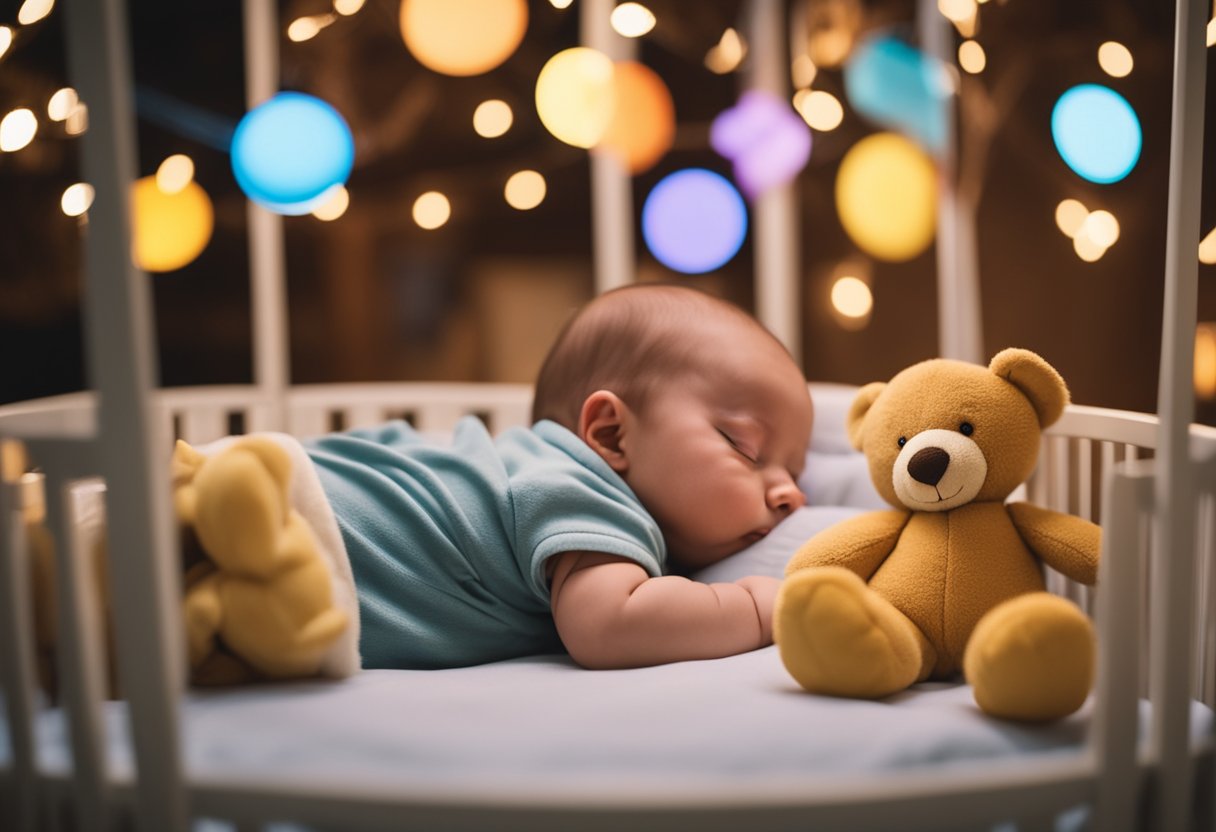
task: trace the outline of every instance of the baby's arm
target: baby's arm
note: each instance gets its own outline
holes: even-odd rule
[[[551,606],[558,632],[568,652],[581,666],[597,669],[637,667],[677,661],[723,657],[765,646],[772,642],[772,610],[779,583],[778,579],[753,575],[731,583],[702,584],[677,576],[650,577],[640,565],[622,558],[599,553],[569,552],[556,557],[551,584]]]

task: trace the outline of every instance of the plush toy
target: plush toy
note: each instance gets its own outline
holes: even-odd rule
[[[1043,562],[1084,585],[1096,581],[1100,528],[1084,520],[1022,502],[1004,502],[1036,465],[1041,431],[1059,418],[1070,398],[1064,381],[1046,361],[1025,349],[1006,349],[993,358],[988,368],[952,360],[929,360],[903,370],[888,383],[872,383],[860,389],[846,420],[851,443],[865,454],[875,487],[895,509],[868,513],[835,525],[810,539],[791,559],[775,608],[775,639],[788,672],[809,692],[847,697],[880,698],[927,679],[953,677],[961,668],[984,712],[1009,719],[1041,722],[1066,716],[1083,705],[1092,682],[1095,634],[1087,617],[1069,601],[1044,592]]]
[[[348,615],[334,604],[329,570],[308,523],[288,502],[291,462],[282,447],[266,437],[245,437],[208,457],[179,440],[173,457],[174,507],[184,532],[183,551],[188,561],[183,605],[192,680],[200,684],[225,684],[259,678],[276,679],[316,676],[327,650],[348,626]]]

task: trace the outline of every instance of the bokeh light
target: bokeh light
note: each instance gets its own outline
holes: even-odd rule
[[[746,45],[736,30],[732,28],[726,28],[723,33],[718,43],[709,49],[704,60],[705,66],[716,74],[726,74],[735,70],[741,63],[746,54]]]
[[[1118,240],[1120,233],[1120,228],[1116,218],[1108,211],[1100,209],[1092,212],[1086,218],[1077,234],[1086,236],[1096,244],[1104,249],[1108,248]]]
[[[675,136],[676,122],[675,109],[671,93],[659,75],[641,63],[630,61],[615,62],[613,88],[614,102],[610,122],[599,145],[615,153],[632,175],[651,169],[671,147]]]
[[[451,217],[451,206],[447,196],[437,191],[429,191],[421,195],[415,200],[412,210],[412,217],[417,225],[426,230],[434,230],[446,224]]]
[[[504,101],[496,99],[490,99],[480,103],[474,111],[473,120],[474,129],[477,134],[486,138],[494,138],[504,135],[511,127],[513,123],[513,112],[510,106]]]
[[[513,54],[522,40],[528,25],[528,12],[526,0],[402,0],[399,16],[400,31],[406,46],[413,56],[426,67],[440,73],[455,76],[479,75],[497,67]]]
[[[938,0],[938,8],[942,15],[954,23],[964,22],[975,17],[977,10],[976,0]]]
[[[965,40],[960,45],[958,51],[958,59],[960,67],[965,71],[971,74],[978,74],[983,71],[986,66],[986,55],[981,45],[976,40]]]
[[[14,152],[27,146],[35,137],[38,127],[37,119],[32,111],[27,108],[19,108],[8,113],[0,122],[0,151],[9,152]]]
[[[846,317],[856,319],[864,318],[870,314],[873,306],[873,297],[869,286],[859,278],[852,276],[843,276],[835,281],[831,290],[831,300],[833,307],[837,312]]]
[[[88,110],[86,105],[82,102],[78,101],[69,113],[64,126],[65,132],[69,135],[79,135],[83,133],[87,130],[88,122]]]
[[[88,210],[92,203],[95,195],[94,188],[89,184],[84,182],[71,185],[64,191],[61,197],[61,208],[64,214],[70,217],[82,216]]]
[[[18,12],[17,18],[19,23],[23,25],[30,25],[39,21],[49,15],[54,6],[54,0],[25,0]]]
[[[647,247],[659,262],[672,270],[688,274],[699,274],[718,268],[734,257],[741,247],[747,233],[747,211],[742,197],[730,182],[715,172],[698,168],[688,168],[669,174],[654,187],[646,198],[642,212],[642,233]]]
[[[183,154],[175,154],[163,160],[155,175],[157,184],[160,189],[167,194],[173,194],[185,188],[193,179],[195,169],[193,161],[187,156]]]
[[[530,210],[538,206],[544,200],[547,189],[545,179],[539,172],[532,170],[522,170],[513,174],[507,181],[504,188],[504,198],[511,207],[521,211]]]
[[[835,187],[837,210],[844,229],[861,249],[879,259],[895,262],[911,259],[924,251],[933,240],[936,228],[936,171],[932,162],[910,139],[891,133],[878,133],[864,138],[848,150],[840,164]]]
[[[337,17],[333,14],[322,14],[296,18],[287,28],[287,38],[293,42],[302,42],[312,39],[325,28],[334,22]]]
[[[649,33],[654,27],[656,23],[655,15],[645,6],[636,2],[626,2],[618,5],[613,9],[610,15],[610,24],[619,35],[629,38],[637,38]]]
[[[561,10],[568,8],[572,4],[573,0],[549,0],[550,4],[556,9]]]
[[[772,188],[790,181],[807,163],[811,150],[811,133],[806,124],[783,98],[758,90],[749,90],[741,95],[738,104],[718,115],[711,126],[710,142],[715,151],[732,161],[735,177],[741,188],[749,197],[754,198]]]
[[[348,208],[350,203],[349,191],[342,185],[336,185],[327,192],[324,200],[311,211],[312,215],[318,219],[326,222],[333,221],[344,215]]]
[[[601,52],[585,47],[575,47],[561,51],[547,61],[537,78],[535,96],[537,111],[543,125],[555,138],[577,147],[589,148],[597,144],[607,132],[614,112],[614,63]]]
[[[7,52],[11,45],[13,40],[13,30],[7,26],[0,26],[0,58]]]
[[[339,14],[345,16],[350,16],[355,14],[362,9],[365,4],[365,0],[333,0],[333,8]]]
[[[911,259],[925,250],[933,240],[937,225],[938,179],[934,165],[922,150],[905,137],[891,133],[879,133],[866,137],[850,148],[841,161],[835,184],[835,197],[841,225],[859,248],[876,258],[893,262]]]
[[[794,57],[791,62],[791,78],[794,88],[799,89],[809,88],[818,74],[818,69],[809,55],[804,53]]]
[[[1129,49],[1123,44],[1113,41],[1107,41],[1100,45],[1098,52],[1098,59],[1100,67],[1108,74],[1116,78],[1126,77],[1132,71],[1134,64],[1133,57]]]
[[[237,182],[250,199],[277,213],[292,215],[307,214],[320,203],[330,187],[345,183],[353,166],[354,146],[352,135],[341,115],[323,100],[302,93],[283,92],[250,111],[242,118],[233,135],[230,157]]]
[[[48,117],[53,121],[58,122],[66,121],[78,104],[79,100],[77,92],[72,87],[64,87],[55,92],[48,101],[47,110]]]
[[[1196,332],[1193,375],[1196,396],[1205,400],[1216,399],[1216,323],[1207,322],[1198,324]]]
[[[1216,264],[1216,226],[1201,240],[1199,247],[1199,258],[1202,263],[1210,265]]]
[[[1107,250],[1087,234],[1079,233],[1073,238],[1074,251],[1080,259],[1086,262],[1095,262],[1101,258]]]
[[[1068,89],[1057,101],[1053,109],[1051,121],[1052,136],[1058,152],[1068,167],[1086,180],[1100,184],[1110,184],[1124,179],[1135,166],[1140,156],[1142,141],[1141,127],[1137,115],[1127,100],[1110,88],[1095,84],[1084,84]]]
[[[1077,234],[1089,214],[1088,210],[1079,200],[1069,198],[1061,201],[1057,206],[1055,213],[1055,221],[1060,230],[1067,236],[1071,238]]]
[[[844,66],[844,89],[852,110],[886,129],[898,131],[913,138],[933,153],[940,153],[945,148],[948,100],[951,90],[948,72],[942,62],[921,52],[894,36],[881,34],[862,39]]]
[[[794,97],[794,107],[811,128],[820,132],[828,132],[837,128],[843,121],[844,111],[841,102],[830,93],[822,90],[799,90]]]
[[[182,268],[200,255],[210,241],[214,224],[214,214],[210,198],[196,182],[191,182],[178,192],[167,194],[158,187],[155,176],[148,176],[135,181],[132,192],[133,224],[133,253],[136,264],[147,272],[167,272]]]

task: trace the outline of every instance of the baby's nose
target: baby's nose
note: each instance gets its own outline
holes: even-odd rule
[[[770,509],[786,514],[791,513],[805,504],[805,497],[791,478],[769,489],[767,501]]]

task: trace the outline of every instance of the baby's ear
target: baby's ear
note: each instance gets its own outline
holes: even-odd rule
[[[846,418],[846,426],[850,442],[856,450],[862,450],[863,436],[863,425],[867,414],[873,404],[886,386],[886,382],[872,382],[861,388],[854,399]]]
[[[607,390],[599,390],[588,396],[581,408],[578,427],[578,436],[618,474],[624,474],[628,467],[628,462],[621,442],[629,410],[619,396]]]

